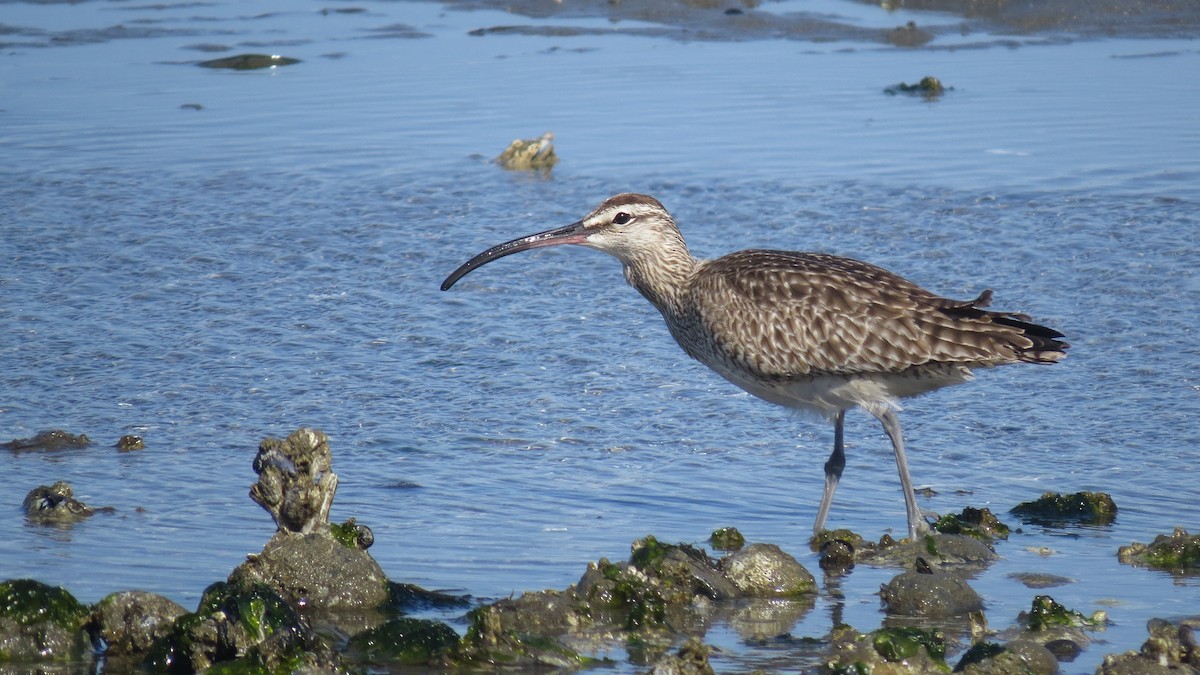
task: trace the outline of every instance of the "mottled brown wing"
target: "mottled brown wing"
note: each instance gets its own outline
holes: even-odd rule
[[[937,297],[913,283],[874,265],[830,255],[753,250],[735,253],[706,263],[690,289],[710,348],[720,358],[746,368],[759,375],[783,377],[816,374],[894,373],[929,363],[956,363],[971,366],[995,365],[1021,360],[1058,360],[1024,356],[1024,352],[1035,350],[1035,341],[1025,335],[1027,327],[1045,331],[1045,342],[1053,343],[1056,332],[1023,322],[1019,316],[982,310],[991,296],[986,292],[974,301],[955,301]],[[1057,343],[1058,354],[1066,343]]]

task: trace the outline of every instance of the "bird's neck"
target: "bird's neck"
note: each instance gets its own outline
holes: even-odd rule
[[[629,284],[635,288],[664,314],[678,315],[682,309],[682,298],[696,270],[698,262],[691,254],[681,239],[677,244],[655,251],[654,255],[642,255],[623,260],[625,276]]]

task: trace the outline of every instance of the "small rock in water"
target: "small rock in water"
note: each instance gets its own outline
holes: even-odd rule
[[[745,595],[751,597],[798,597],[816,592],[815,578],[795,558],[784,552],[777,545],[756,543],[743,548],[720,561],[720,566],[726,577]]]
[[[850,542],[839,539],[834,539],[825,542],[820,549],[819,567],[829,572],[846,572],[854,567],[855,550]]]
[[[710,537],[710,543],[714,549],[730,551],[741,549],[745,544],[745,537],[734,527],[725,527],[714,531]]]
[[[15,452],[24,451],[72,449],[83,448],[91,444],[90,439],[84,434],[75,435],[61,430],[49,430],[40,432],[31,438],[15,439],[0,446]]]
[[[1019,504],[1009,511],[1025,522],[1038,525],[1054,527],[1068,524],[1105,525],[1111,524],[1117,516],[1117,506],[1109,494],[1098,492],[1081,492],[1065,495],[1058,493],[1047,492],[1036,500]]]
[[[1006,575],[1010,578],[1019,582],[1028,588],[1034,589],[1049,588],[1074,583],[1075,579],[1046,573],[1026,572],[1016,572]]]
[[[933,529],[945,534],[962,534],[986,541],[994,539],[1007,539],[1011,529],[998,519],[988,508],[978,509],[971,507],[967,507],[959,514],[948,514],[938,519],[933,525]]]
[[[518,139],[513,141],[504,152],[494,160],[504,168],[511,170],[537,170],[548,171],[557,163],[558,159],[553,146],[554,136],[552,132],[547,132],[538,139]]]
[[[1118,558],[1121,563],[1167,570],[1176,573],[1193,573],[1200,568],[1200,536],[1190,534],[1182,528],[1176,528],[1171,535],[1159,535],[1148,545],[1135,542],[1118,550]]]
[[[144,443],[141,437],[134,435],[125,435],[120,438],[115,446],[118,451],[125,452],[140,450],[144,449]]]
[[[889,615],[920,616],[934,618],[961,616],[983,609],[982,598],[958,575],[942,572],[912,570],[902,573],[881,587],[880,594]]]
[[[39,486],[28,493],[23,502],[26,515],[29,519],[46,522],[72,522],[93,515],[95,511],[73,497],[73,488],[64,481],[58,481],[50,486]]]
[[[928,101],[936,100],[947,91],[952,91],[953,87],[945,88],[938,78],[930,76],[925,76],[918,83],[914,84],[901,83],[885,88],[884,92],[889,95],[904,94],[923,97]]]
[[[1036,632],[1043,632],[1058,627],[1094,627],[1103,626],[1107,621],[1106,613],[1099,611],[1088,617],[1079,612],[1070,610],[1047,595],[1039,595],[1032,600],[1031,610],[1027,613],[1023,613],[1019,618],[1025,622],[1029,631]]]
[[[202,67],[218,69],[225,69],[246,70],[272,68],[300,63],[299,59],[285,57],[278,55],[252,54],[243,54],[204,61],[197,64]]]

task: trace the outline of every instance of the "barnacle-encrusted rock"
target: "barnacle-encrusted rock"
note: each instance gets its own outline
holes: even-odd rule
[[[318,429],[300,428],[283,440],[268,438],[262,441],[252,467],[259,476],[258,481],[251,487],[250,496],[273,516],[279,530],[307,534],[328,528],[329,512],[338,484],[338,477],[332,470],[332,458],[327,436]]]
[[[165,597],[142,591],[127,591],[109,594],[93,607],[88,622],[89,631],[93,637],[93,643],[100,645],[104,656],[125,656],[143,654],[148,651],[155,641],[170,632],[175,620],[188,612],[185,608]]]
[[[815,578],[794,558],[781,550],[777,545],[757,543],[745,547],[721,560],[720,566],[725,575],[743,595],[751,597],[796,597],[816,593]]]
[[[494,160],[505,169],[514,170],[541,170],[546,171],[552,168],[558,161],[553,145],[554,136],[552,132],[547,132],[537,139],[516,139]]]
[[[376,561],[363,549],[345,546],[327,532],[318,532],[305,535],[281,531],[275,534],[259,554],[250,556],[229,575],[229,582],[243,585],[260,583],[268,586],[294,605],[321,610],[344,609],[368,609],[380,607],[389,599],[387,577]]]
[[[1138,652],[1130,651],[1123,654],[1106,656],[1103,663],[1097,671],[1097,675],[1167,675],[1200,671],[1200,645],[1196,633],[1200,628],[1200,617],[1193,617],[1174,623],[1161,619],[1151,619],[1148,624],[1149,637]]]

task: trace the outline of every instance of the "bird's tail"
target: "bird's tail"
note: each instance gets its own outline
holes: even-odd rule
[[[947,301],[943,308],[948,314],[969,318],[988,320],[992,323],[1015,329],[1024,340],[1014,340],[1010,341],[1017,359],[1024,362],[1046,364],[1058,362],[1067,356],[1066,351],[1070,346],[1062,333],[1048,327],[1033,323],[1030,316],[1022,313],[990,311],[982,309],[990,305],[993,294],[990,289],[983,291],[976,299],[965,301]]]

